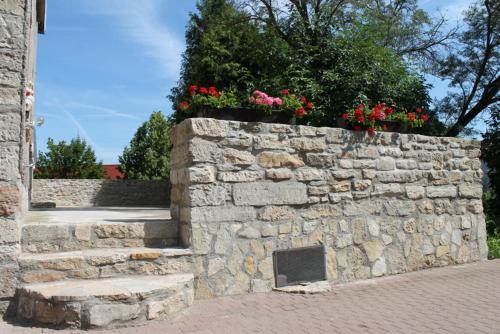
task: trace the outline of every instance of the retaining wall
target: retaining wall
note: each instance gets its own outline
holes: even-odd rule
[[[337,283],[395,274],[427,268],[484,260],[487,255],[486,232],[481,198],[482,192],[479,142],[450,138],[442,138],[392,133],[380,133],[370,136],[341,129],[272,124],[219,121],[211,119],[189,119],[176,126],[172,133],[171,209],[173,218],[180,222],[181,240],[193,248],[196,295],[200,298],[271,290],[274,285],[272,255],[273,250],[324,244],[326,248],[328,280]]]
[[[32,203],[54,202],[57,207],[86,207],[99,206],[158,207],[156,206],[165,207],[169,205],[169,196],[170,190],[168,181],[142,180],[118,180],[114,181],[110,180],[94,179],[33,179]]]

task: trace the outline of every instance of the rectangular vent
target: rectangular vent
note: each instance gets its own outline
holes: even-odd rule
[[[305,282],[312,282],[326,280],[326,267],[324,247],[322,246],[313,246],[311,247],[307,247],[284,250],[278,250],[273,252],[273,262],[276,287],[280,287],[299,284]]]

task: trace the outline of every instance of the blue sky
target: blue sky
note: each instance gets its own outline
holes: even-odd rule
[[[171,113],[171,106],[166,97],[178,79],[182,52],[184,48],[184,31],[190,12],[195,11],[195,0],[49,0],[46,35],[39,35],[36,92],[36,114],[45,118],[45,124],[37,130],[38,148],[44,151],[48,136],[58,141],[81,136],[95,149],[98,159],[106,163],[116,163],[125,146],[129,143],[137,127],[145,121],[153,110],[161,110],[167,114]],[[458,21],[461,12],[472,2],[467,0],[420,0],[422,7],[437,15],[437,7],[453,22]],[[446,92],[446,83],[430,80],[435,87],[430,94],[434,97],[440,97]]]

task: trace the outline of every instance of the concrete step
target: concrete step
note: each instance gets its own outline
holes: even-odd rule
[[[78,328],[82,329],[103,328],[112,328],[139,324],[154,319],[162,319],[174,316],[191,305],[194,297],[193,288],[193,274],[175,274],[166,276],[140,276],[120,278],[89,280],[75,280],[33,284],[27,284],[17,289],[17,316],[19,321],[33,325],[40,325],[58,328]]]
[[[90,249],[86,250],[56,253],[44,253],[38,254],[24,253],[19,256],[20,280],[25,283],[36,283],[72,279],[91,279],[115,277],[129,275],[165,275],[179,273],[192,273],[192,254],[189,249],[171,248],[158,249],[154,248],[110,248],[106,249]]]
[[[21,245],[24,252],[41,253],[64,251],[70,251],[97,248],[147,247],[166,247],[178,244],[178,224],[169,219],[160,219],[156,217],[141,218],[133,216],[129,218],[120,216],[112,219],[101,219],[86,216],[87,212],[81,212],[82,216],[76,216],[72,217],[44,215],[44,211],[39,211],[34,214],[32,210],[27,216],[22,227]]]

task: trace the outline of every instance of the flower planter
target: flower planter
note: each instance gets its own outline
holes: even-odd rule
[[[195,117],[206,118],[212,118],[222,120],[228,120],[246,122],[261,122],[268,123],[291,124],[295,124],[295,118],[285,112],[277,111],[273,111],[269,113],[259,110],[239,107],[231,108],[215,108],[208,106],[201,106],[195,113]]]
[[[383,131],[388,132],[392,132],[407,133],[409,129],[408,124],[406,123],[401,122],[397,121],[377,121],[377,125],[379,125],[383,127],[385,125],[387,129]],[[344,119],[338,117],[337,122],[337,126],[343,128],[350,130],[354,130],[354,128],[353,124]]]

